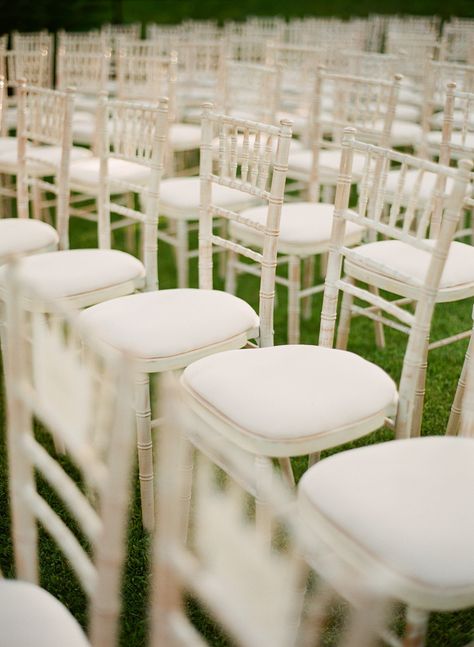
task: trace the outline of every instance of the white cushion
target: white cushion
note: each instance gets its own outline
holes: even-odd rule
[[[457,146],[461,146],[468,150],[460,151],[452,150],[452,157],[455,157],[456,159],[468,156],[471,152],[474,153],[474,132],[470,131],[466,132],[464,140],[461,132],[457,131],[452,134],[450,142]],[[427,140],[430,145],[440,147],[442,139],[442,131],[433,131],[428,133]]]
[[[136,294],[108,301],[81,312],[81,320],[90,333],[114,347],[125,351],[138,359],[165,359],[211,346],[227,341],[259,326],[259,319],[254,310],[244,301],[230,294],[216,290],[184,289],[171,289]]]
[[[453,122],[459,127],[463,125],[465,117],[464,111],[460,109],[455,109],[453,112]],[[439,112],[435,113],[431,119],[431,123],[432,125],[441,129],[444,121],[444,110]],[[468,129],[471,130],[474,128],[474,115],[470,114],[467,119]]]
[[[54,167],[58,167],[61,159],[61,155],[62,151],[60,146],[36,146],[28,145],[27,154],[32,159],[27,159],[27,163],[30,168],[30,172],[39,173],[50,174]],[[0,155],[0,169],[5,169],[5,173],[11,171],[15,173],[18,166],[18,160],[17,149],[15,148]],[[70,157],[71,161],[92,157],[92,152],[88,149],[78,146],[73,146],[70,151]],[[44,161],[44,167],[41,165]]]
[[[341,153],[340,149],[322,150],[319,154],[319,170],[321,177],[321,182],[336,183],[338,175],[340,163]],[[312,163],[312,152],[307,149],[289,153],[289,170],[288,174],[291,178],[291,172],[294,171],[299,174],[305,174],[309,175]],[[355,181],[362,176],[365,163],[365,156],[356,153],[353,157],[353,180]]]
[[[401,197],[398,186],[400,175],[400,170],[388,171],[386,185],[387,199],[393,201],[396,196],[400,198],[400,202],[402,206],[406,206],[413,194],[419,173],[417,169],[410,169],[406,171]],[[437,175],[426,171],[423,175],[419,189],[418,199],[420,205],[431,199],[436,185]],[[447,178],[445,188],[445,192],[449,194],[453,186],[453,178]]]
[[[280,234],[278,242],[278,249],[284,253],[291,253],[292,246],[301,250],[308,246],[308,254],[312,249],[321,248],[327,250],[331,236],[334,209],[334,205],[330,204],[309,202],[284,203],[282,207],[280,226]],[[231,225],[231,235],[237,239],[253,242],[262,240],[263,235],[247,226],[233,221]],[[242,211],[242,215],[252,221],[261,225],[265,225],[268,211],[267,207],[256,207]],[[354,244],[361,241],[363,229],[349,221],[346,225],[346,237],[345,244]]]
[[[412,122],[396,119],[393,121],[390,139],[390,145],[394,147],[399,147],[408,146],[412,147],[416,145],[421,141],[423,132],[421,125]]]
[[[149,179],[150,169],[140,164],[119,159],[111,158],[108,162],[108,169],[110,188],[114,191],[114,179],[130,182],[134,184],[141,184],[145,185]],[[78,161],[71,164],[70,173],[70,181],[72,186],[77,185],[86,186],[98,189],[99,185],[100,169],[100,159],[96,157]],[[118,183],[116,190],[120,192],[124,192],[124,187]]]
[[[72,297],[119,285],[130,281],[134,282],[139,286],[143,281],[145,270],[141,262],[134,257],[118,250],[93,249],[77,249],[47,253],[27,257],[22,261],[19,271],[20,277],[33,286],[38,288],[39,292],[51,298],[63,298]],[[4,266],[0,271],[0,283],[4,283],[5,277]]]
[[[384,263],[391,268],[404,273],[423,283],[432,257],[428,252],[415,248],[403,242],[395,240],[384,240],[366,244],[356,248],[357,253],[373,260]],[[474,283],[474,246],[457,241],[452,241],[440,284],[440,290]]]
[[[20,253],[32,253],[47,250],[51,251],[58,245],[59,239],[56,230],[51,226],[41,221],[23,218],[6,218],[0,220],[0,260],[5,254]]]
[[[472,505],[472,493],[474,489],[474,440],[465,438],[426,437],[415,439],[393,441],[343,452],[323,460],[304,474],[299,485],[299,503],[303,518],[310,522],[313,509],[321,515],[360,550],[360,546],[374,558],[399,573],[419,583],[439,588],[448,595],[447,589],[474,585],[474,515]]]
[[[90,647],[90,644],[78,622],[62,604],[48,592],[31,583],[15,580],[0,580],[0,625],[1,629],[0,642],[3,646],[14,647],[65,647]]]
[[[199,219],[200,193],[200,177],[177,177],[163,180],[160,185],[160,211],[167,215],[181,216],[187,219]],[[242,209],[259,201],[253,196],[244,192],[217,184],[213,184],[212,189],[212,202],[223,208],[236,209]],[[180,215],[178,211],[182,212]]]
[[[278,440],[290,440],[303,437],[317,437],[360,422],[392,407],[398,398],[394,381],[379,367],[350,352],[307,345],[288,345],[266,348],[229,351],[204,358],[187,367],[182,378],[184,383],[205,405],[248,434]]]
[[[420,106],[422,102],[422,97],[420,92],[415,90],[414,88],[408,87],[405,82],[400,89],[399,96],[399,102],[403,104],[407,104],[411,105]]]
[[[179,151],[196,149],[200,147],[201,137],[201,129],[198,125],[183,123],[176,123],[171,125],[169,132],[169,140],[172,150]]]
[[[0,137],[0,154],[14,150],[17,148],[17,138],[15,137],[10,137],[6,136],[4,137]]]
[[[397,119],[404,121],[417,122],[420,116],[420,109],[418,106],[405,104],[403,103],[398,103],[396,106],[395,115]]]

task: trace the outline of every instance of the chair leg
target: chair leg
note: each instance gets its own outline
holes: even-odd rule
[[[421,433],[421,428],[424,402],[425,396],[426,380],[428,357],[428,350],[429,340],[428,337],[425,341],[425,347],[422,362],[419,368],[418,376],[416,386],[416,390],[414,404],[413,418],[410,432],[410,437],[419,437]]]
[[[227,262],[225,282],[225,291],[231,294],[236,294],[237,272],[235,265],[237,258],[236,252],[230,251],[226,254],[224,252],[224,256],[227,256]]]
[[[220,279],[225,280],[226,276],[226,262],[227,260],[226,255],[223,251],[218,254],[218,270]],[[225,239],[229,238],[228,237],[228,230],[227,221],[224,218],[220,224],[220,236]]]
[[[187,288],[189,283],[188,274],[188,249],[189,245],[188,236],[188,228],[186,220],[178,220],[176,224],[177,228],[177,246],[176,251],[177,273],[177,280],[178,288]]]
[[[384,328],[381,322],[374,321],[375,335],[376,346],[379,348],[384,349],[386,345],[385,341]],[[374,286],[369,286],[370,292],[377,296],[379,295],[379,289]],[[378,310],[374,313],[380,316],[382,311]]]
[[[39,187],[35,184],[33,184],[32,189],[32,195],[33,215],[34,219],[41,220],[41,191]]]
[[[258,455],[255,459],[256,483],[256,525],[265,543],[270,544],[272,528],[270,510],[266,498],[266,491],[270,488],[272,477],[272,465],[270,459]]]
[[[300,339],[300,299],[299,294],[301,287],[301,263],[299,257],[294,256],[290,256],[288,268],[289,282],[288,307],[288,344],[298,344]]]
[[[189,523],[189,515],[191,502],[193,477],[194,455],[194,446],[183,435],[180,441],[182,445],[180,453],[180,469],[182,473],[182,477],[180,481],[183,485],[181,496],[181,503],[180,507],[182,530],[182,537],[183,543],[186,543]]]
[[[144,528],[151,532],[154,526],[154,490],[153,483],[154,477],[153,468],[151,422],[150,391],[149,378],[147,374],[140,374],[136,377],[135,390],[135,407],[137,431],[138,460],[142,515],[142,520]]]
[[[292,489],[295,485],[295,480],[290,458],[286,457],[280,458],[278,460],[282,474],[289,485]]]
[[[452,405],[446,432],[446,435],[457,435],[459,432],[459,428],[461,417],[462,402],[463,400],[466,384],[467,376],[467,370],[471,356],[474,352],[474,333],[471,337],[463,366]]]
[[[407,612],[405,634],[403,640],[403,647],[422,647],[425,645],[425,641],[429,615],[427,611],[408,607]]]
[[[303,264],[303,280],[302,282],[303,288],[308,288],[314,286],[315,260],[315,256],[311,256],[304,259]],[[302,314],[304,319],[307,320],[311,317],[312,311],[312,296],[306,296],[302,301]]]
[[[350,330],[351,320],[351,313],[353,298],[348,292],[344,292],[341,305],[341,308],[337,333],[336,347],[337,349],[346,350],[347,348]],[[345,277],[345,281],[352,284],[355,282],[351,277]]]

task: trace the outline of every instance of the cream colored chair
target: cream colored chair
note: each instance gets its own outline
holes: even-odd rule
[[[126,542],[126,521],[131,490],[131,474],[133,450],[133,412],[128,385],[129,371],[125,358],[111,349],[98,348],[92,341],[82,350],[77,318],[60,308],[57,303],[48,301],[48,315],[43,314],[45,297],[30,284],[23,283],[16,268],[8,267],[8,351],[5,359],[8,417],[9,479],[16,575],[16,580],[0,579],[0,605],[1,643],[5,645],[39,645],[53,647],[115,646],[118,640],[121,599],[121,574]],[[55,568],[44,550],[40,564],[38,528],[39,524],[51,537],[68,561],[89,602],[89,639],[65,606],[39,585],[41,568]],[[34,428],[38,421],[58,445],[64,447],[82,479],[81,485],[71,477],[37,437]],[[65,521],[64,509],[56,509],[37,487],[37,473],[42,477],[67,510],[73,523]],[[93,559],[83,543],[84,537],[93,550]]]
[[[360,438],[379,428],[390,418],[398,438],[418,434],[424,390],[424,369],[430,323],[442,271],[459,218],[469,172],[463,163],[458,171],[426,162],[382,148],[355,141],[353,129],[349,129],[344,138],[340,173],[336,196],[333,229],[321,320],[319,345],[288,345],[257,349],[222,352],[195,362],[185,369],[180,380],[190,405],[201,418],[228,441],[254,457],[255,477],[246,486],[257,498],[257,521],[265,526],[265,501],[258,484],[269,478],[269,458],[278,458],[289,481],[293,481],[290,457],[317,454],[323,450]],[[380,261],[368,261],[354,248],[345,247],[344,239],[346,222],[352,222],[404,242],[414,249],[423,249],[427,258],[427,272],[421,277],[409,277],[417,305],[413,315],[366,289],[358,288],[340,276],[342,267],[357,261],[368,270],[382,272],[396,280],[400,278],[399,271]],[[337,307],[341,291],[345,295],[355,295],[371,305],[373,311],[382,310],[411,329],[398,391],[394,381],[379,367],[348,351],[334,349]],[[456,179],[443,214],[443,225],[435,242],[425,242],[423,229],[411,230],[412,216],[411,211],[393,210],[389,224],[379,219],[384,208],[383,189],[387,167],[391,160]],[[348,209],[351,181],[351,166],[356,154],[366,157],[365,181],[355,213]]]
[[[276,249],[291,133],[291,127],[287,122],[277,127],[235,118],[213,112],[208,105],[203,111],[201,157],[201,188],[199,278],[200,289],[178,289],[156,290],[158,283],[156,268],[156,232],[158,221],[157,205],[148,212],[145,248],[151,250],[146,265],[149,279],[147,292],[112,300],[84,311],[81,316],[84,327],[103,342],[123,350],[134,359],[136,371],[136,406],[140,478],[143,522],[147,529],[152,530],[154,519],[152,448],[152,427],[158,423],[151,420],[149,382],[151,374],[182,368],[201,357],[227,350],[244,347],[251,339],[257,339],[262,346],[271,345],[273,338],[273,308]],[[229,209],[218,206],[215,195],[225,189],[252,195],[267,203],[268,217],[264,226],[265,236],[263,254],[256,253],[213,233],[214,217],[239,220],[240,216]],[[248,303],[223,291],[213,289],[213,245],[236,251],[261,264],[262,268],[258,314]],[[215,171],[212,166],[212,141],[217,134],[224,152]],[[246,143],[244,155],[240,155],[236,143],[236,134],[242,134]],[[258,143],[262,138],[266,142],[263,150]],[[275,142],[277,153],[273,160],[272,152]]]

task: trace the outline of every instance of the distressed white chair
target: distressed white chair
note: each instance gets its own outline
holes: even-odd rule
[[[44,79],[44,87],[52,87],[53,76],[54,46],[54,33],[49,33],[46,29],[38,32],[25,32],[13,31],[11,35],[11,49],[16,51],[33,53],[37,55],[41,52],[46,52],[48,63],[48,75]]]
[[[127,514],[130,500],[133,447],[133,412],[128,384],[129,368],[123,356],[111,349],[97,348],[92,340],[83,351],[77,319],[53,303],[49,303],[49,315],[30,311],[44,308],[44,296],[18,279],[18,273],[9,268],[8,287],[8,329],[10,343],[5,361],[8,414],[9,479],[16,580],[0,579],[0,606],[1,642],[6,645],[42,645],[52,647],[114,646],[118,644],[121,597],[122,566],[125,555]],[[50,536],[68,561],[88,599],[89,607],[89,640],[66,607],[39,585],[40,577],[38,539],[39,524]],[[82,485],[69,475],[34,432],[34,421],[39,422],[57,443],[64,446],[82,478]],[[41,476],[66,508],[74,525],[65,521],[63,511],[54,508],[37,488],[36,473]],[[93,559],[80,541],[78,528],[93,550]]]
[[[344,125],[352,125],[358,127],[362,136],[371,141],[388,143],[400,85],[400,77],[396,74],[392,82],[369,81],[365,78],[329,74],[319,68],[313,90],[313,100],[311,138],[311,150],[304,150],[290,153],[290,176],[307,180],[309,201],[294,201],[285,204],[282,210],[281,231],[278,246],[280,255],[279,263],[288,264],[288,277],[277,276],[276,282],[288,288],[288,343],[299,343],[301,306],[303,300],[305,318],[311,316],[311,296],[324,290],[322,283],[314,285],[314,262],[316,254],[321,256],[329,251],[334,207],[326,191],[323,195],[323,201],[319,202],[322,184],[326,188],[337,181],[340,152],[340,139]],[[262,238],[258,231],[240,223],[231,225],[230,234],[234,239],[248,245],[261,246]],[[236,288],[236,273],[256,272],[254,267],[240,262],[231,253],[227,265],[226,290],[234,292]],[[351,222],[346,229],[345,245],[350,246],[360,243],[364,230]],[[260,224],[264,215],[260,206],[244,211],[242,215],[249,220]],[[324,89],[327,85],[331,87],[333,95],[332,107],[324,109]],[[363,159],[355,157],[353,173],[363,169]],[[303,170],[307,162],[310,166],[307,173]],[[302,261],[306,264],[302,274],[301,267]]]
[[[60,238],[64,239],[65,215],[68,199],[68,186],[67,182],[71,144],[71,123],[74,97],[71,91],[63,92],[29,87],[22,83],[18,90],[18,111],[19,121],[17,135],[18,152],[17,185],[17,218],[1,218],[0,223],[0,256],[46,252],[57,249]],[[38,219],[29,219],[29,193],[35,193],[39,189],[47,190],[55,195],[56,199],[58,231],[48,224]],[[42,176],[53,176],[47,183]],[[39,216],[37,203],[35,203],[35,215]]]
[[[145,527],[151,530],[154,520],[152,454],[151,421],[149,386],[149,374],[182,368],[201,357],[228,349],[244,347],[250,339],[257,339],[262,346],[271,345],[273,337],[273,310],[276,246],[286,173],[288,152],[291,136],[291,127],[287,122],[278,127],[233,118],[213,112],[208,105],[203,111],[201,157],[201,196],[199,242],[199,289],[183,289],[153,290],[158,284],[156,260],[156,232],[159,212],[150,208],[145,245],[150,251],[147,267],[150,279],[148,286],[151,291],[113,300],[88,309],[82,313],[81,318],[88,331],[106,343],[122,349],[134,358],[136,369],[136,402],[140,482],[142,498],[142,515]],[[213,233],[213,217],[239,220],[240,216],[229,209],[218,205],[215,201],[221,190],[227,188],[249,194],[267,202],[268,219],[261,229],[265,229],[265,242],[262,254],[254,252]],[[213,289],[213,245],[238,252],[262,264],[262,274],[260,283],[259,314],[246,302],[225,292]],[[217,133],[222,153],[218,168],[212,172],[212,140]],[[243,156],[237,151],[235,132],[243,133],[246,143]],[[272,151],[276,140],[276,156],[273,160]]]
[[[389,442],[347,451],[333,456],[310,468],[303,476],[297,489],[301,516],[313,533],[315,544],[321,540],[331,547],[342,565],[362,579],[367,572],[384,578],[386,595],[408,605],[403,645],[424,646],[430,611],[455,611],[474,605],[474,519],[470,505],[474,482],[472,466],[474,459],[474,360],[467,356],[456,398],[447,434],[457,432],[459,427],[461,437],[433,436]],[[403,643],[395,637],[389,636],[389,644],[396,645]],[[307,555],[311,564],[311,551]]]
[[[465,433],[468,423],[472,425],[474,407],[471,400],[474,396],[474,390],[472,383],[468,394],[466,396],[466,383],[469,370],[473,371],[472,367],[474,354],[474,335],[471,331],[471,335],[466,353],[465,359],[453,402],[448,423],[446,434],[451,436],[459,434],[462,435],[473,435],[473,432]],[[474,307],[472,314],[473,322],[474,328]],[[461,423],[461,412],[463,411],[464,416]],[[469,399],[469,402],[464,402],[465,397]],[[466,411],[471,412],[466,416]]]
[[[474,159],[474,93],[458,92],[454,83],[448,83],[446,89],[443,130],[431,132],[432,137],[428,136],[429,151],[438,156],[440,163],[448,166],[453,161],[463,158]],[[385,188],[386,200],[395,212],[402,206],[411,212],[419,221],[421,227],[432,202],[434,193],[452,189],[453,180],[446,176],[446,188],[434,172],[402,166],[398,169],[388,170]],[[447,263],[436,298],[436,303],[445,303],[469,299],[474,296],[474,246],[455,240],[451,245]],[[361,253],[371,258],[382,258],[405,274],[419,273],[424,266],[423,253],[407,250],[403,241],[388,244],[378,240],[360,248]],[[363,279],[356,268],[353,275],[351,265],[347,267],[348,276],[362,280],[378,289],[386,289],[401,297],[401,303],[407,302],[411,293],[411,287],[401,278],[395,283],[389,280],[386,284],[382,273],[364,270]],[[429,348],[434,349],[470,336],[470,331],[465,331],[431,342]],[[426,237],[436,237],[440,222],[438,213],[425,233]],[[380,322],[376,324],[377,345],[384,347],[383,327]],[[464,229],[462,218],[455,237],[472,234],[472,226]],[[466,197],[465,208],[472,210],[474,202]],[[472,192],[472,177],[467,193]],[[341,343],[345,344],[348,338],[341,338]]]
[[[159,399],[164,402],[164,427],[160,435],[157,465],[157,499],[160,527],[154,541],[151,622],[151,646],[156,647],[174,647],[180,645],[203,646],[209,644],[186,613],[185,596],[191,595],[231,639],[244,647],[300,647],[313,645],[326,638],[324,619],[338,596],[328,583],[329,575],[334,579],[333,558],[327,549],[318,555],[317,573],[321,575],[302,604],[308,569],[301,556],[307,544],[314,548],[314,538],[298,518],[293,495],[276,472],[266,486],[275,543],[270,545],[249,517],[248,494],[242,486],[252,475],[253,462],[228,443],[203,421],[196,417],[180,398],[175,378],[168,374]],[[374,585],[362,587],[346,575],[344,580],[345,590],[351,585],[351,602],[358,607],[343,628],[338,628],[337,645],[369,647],[384,621],[385,601]],[[195,482],[192,510],[193,520],[193,536],[186,543],[183,531],[184,492],[191,477]],[[193,473],[189,471],[189,450],[198,454]],[[217,467],[226,471],[225,481]],[[189,446],[190,433],[195,450]]]
[[[293,345],[224,352],[196,361],[184,370],[181,381],[191,406],[218,433],[254,457],[256,474],[253,489],[257,499],[257,521],[265,526],[265,504],[257,484],[269,477],[268,457],[277,458],[291,483],[293,478],[289,457],[311,455],[366,435],[384,425],[387,420],[395,418],[393,425],[398,437],[417,434],[424,390],[424,364],[431,317],[442,270],[459,217],[468,175],[465,164],[457,171],[354,140],[354,133],[350,128],[343,141],[340,177],[337,189],[333,229],[321,320],[319,346]],[[382,297],[341,278],[341,266],[355,263],[372,270],[379,269],[397,281],[401,274],[379,261],[370,260],[344,245],[344,230],[348,221],[406,242],[410,249],[423,249],[426,255],[426,274],[409,278],[418,303],[414,316]],[[394,382],[382,369],[351,352],[332,348],[335,334],[337,306],[340,292],[346,295],[356,295],[370,304],[375,311],[382,309],[388,314],[401,320],[411,330],[398,391]],[[391,159],[438,173],[442,177],[455,177],[455,184],[445,210],[442,227],[435,242],[425,242],[421,228],[414,232],[410,232],[411,212],[393,212],[389,224],[381,221],[385,168]],[[352,162],[356,153],[364,155],[366,163],[364,188],[355,211],[349,210]],[[433,214],[425,213],[425,225]]]
[[[110,194],[141,190],[151,195],[144,212],[115,204],[111,210],[126,218],[139,222],[144,230],[153,229],[157,213],[160,177],[162,172],[167,130],[167,104],[166,99],[157,104],[141,104],[116,101],[107,102],[103,97],[103,129],[110,119],[114,125],[109,139],[103,139],[104,149],[101,153],[101,177],[99,203],[99,249],[68,249],[68,205],[69,171],[70,165],[66,162],[70,147],[64,142],[62,165],[62,181],[59,187],[58,211],[57,215],[60,251],[38,254],[24,259],[20,269],[22,279],[35,285],[50,297],[64,301],[76,308],[83,308],[112,298],[129,294],[148,285],[152,287],[156,278],[153,268],[156,263],[156,244],[147,236],[143,251],[145,259],[145,265],[132,255],[111,248]],[[135,175],[119,181],[115,178],[111,181],[108,171],[109,163],[135,169]],[[19,204],[27,208],[27,180],[19,184]],[[0,268],[0,300],[4,300],[5,271]],[[54,96],[62,95],[58,91],[36,90]],[[31,165],[25,164],[27,177]],[[54,129],[55,124],[48,120],[48,125]],[[33,128],[30,134],[37,134]]]

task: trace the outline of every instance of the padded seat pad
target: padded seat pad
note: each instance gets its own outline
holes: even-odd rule
[[[35,253],[46,249],[51,250],[58,246],[59,239],[56,230],[51,226],[41,221],[24,218],[6,218],[0,220],[0,262],[3,255],[15,253]]]
[[[135,184],[147,184],[149,177],[150,169],[142,165],[124,160],[111,158],[108,162],[109,181],[113,190],[113,179],[128,181]],[[70,176],[71,184],[90,185],[95,187],[99,187],[100,165],[100,159],[96,157],[76,162],[71,165]],[[123,185],[118,185],[117,190],[121,192],[125,190]]]
[[[169,139],[170,145],[173,150],[190,150],[199,148],[201,141],[201,129],[198,125],[183,123],[175,123],[170,126],[169,133]]]
[[[141,293],[115,299],[94,306],[81,313],[81,319],[91,334],[98,337],[110,345],[133,355],[136,359],[162,359],[187,353],[224,342],[259,326],[259,317],[246,302],[230,294],[216,290],[188,289],[169,289],[157,291]]]
[[[11,647],[25,647],[29,646],[42,647],[90,647],[90,644],[78,622],[58,600],[45,590],[33,584],[17,580],[0,580],[0,621],[1,633],[0,644]]]
[[[303,437],[316,437],[357,423],[393,406],[397,399],[397,390],[394,382],[382,369],[351,352],[308,345],[284,345],[267,348],[229,351],[210,356],[193,363],[183,373],[183,383],[213,410],[217,412],[231,423],[251,435],[277,440],[291,440]]]
[[[424,281],[431,257],[429,253],[412,247],[404,242],[393,240],[386,240],[366,244],[354,249],[358,253],[376,261],[381,262],[420,281]],[[452,241],[440,283],[440,290],[474,283],[474,247],[458,241]]]
[[[116,250],[94,249],[77,249],[47,253],[31,256],[23,259],[19,270],[21,278],[40,290],[42,294],[51,298],[68,298],[115,286],[132,281],[137,283],[137,287],[142,284],[145,274],[145,268],[138,259],[126,253]],[[0,285],[5,279],[5,272],[3,267],[0,271]]]
[[[34,167],[44,162],[46,168],[42,171],[52,171],[49,165],[58,166],[61,158],[61,146],[39,146],[35,147],[29,144],[27,155],[31,155],[31,159],[26,161],[35,171]],[[0,168],[16,168],[18,164],[18,160],[17,147],[0,154]],[[73,146],[70,151],[70,157],[71,161],[92,157],[92,152],[86,148],[78,146]]]
[[[339,169],[341,154],[341,150],[324,150],[319,153],[319,166],[323,181],[327,174],[336,181]],[[289,167],[290,171],[289,175],[291,176],[291,170],[301,173],[309,173],[311,169],[312,159],[312,152],[309,150],[302,150],[294,152],[290,151],[289,160]],[[356,175],[362,175],[365,163],[365,156],[355,153],[353,159],[353,173]]]
[[[414,439],[393,441],[342,452],[321,461],[304,474],[299,485],[298,497],[303,519],[311,520],[311,511],[315,510],[326,519],[341,533],[376,559],[402,575],[429,586],[449,589],[469,586],[474,588],[474,514],[471,503],[474,490],[474,439],[455,437],[425,437]]]
[[[281,215],[279,244],[283,243],[299,245],[312,244],[317,244],[330,241],[334,208],[332,204],[304,202],[296,202],[283,204]],[[260,225],[265,225],[268,211],[266,207],[257,207],[241,212],[243,216]],[[236,222],[231,224],[231,233],[238,238],[245,237],[245,233],[255,232],[250,227]],[[362,236],[363,228],[349,221],[346,225],[347,237]]]
[[[173,209],[184,210],[183,218],[188,218],[199,219],[200,193],[200,177],[179,177],[162,180],[160,187],[160,207],[166,210],[166,205]],[[233,209],[242,208],[256,203],[256,197],[239,190],[216,184],[213,184],[212,191],[212,202],[223,208]]]

